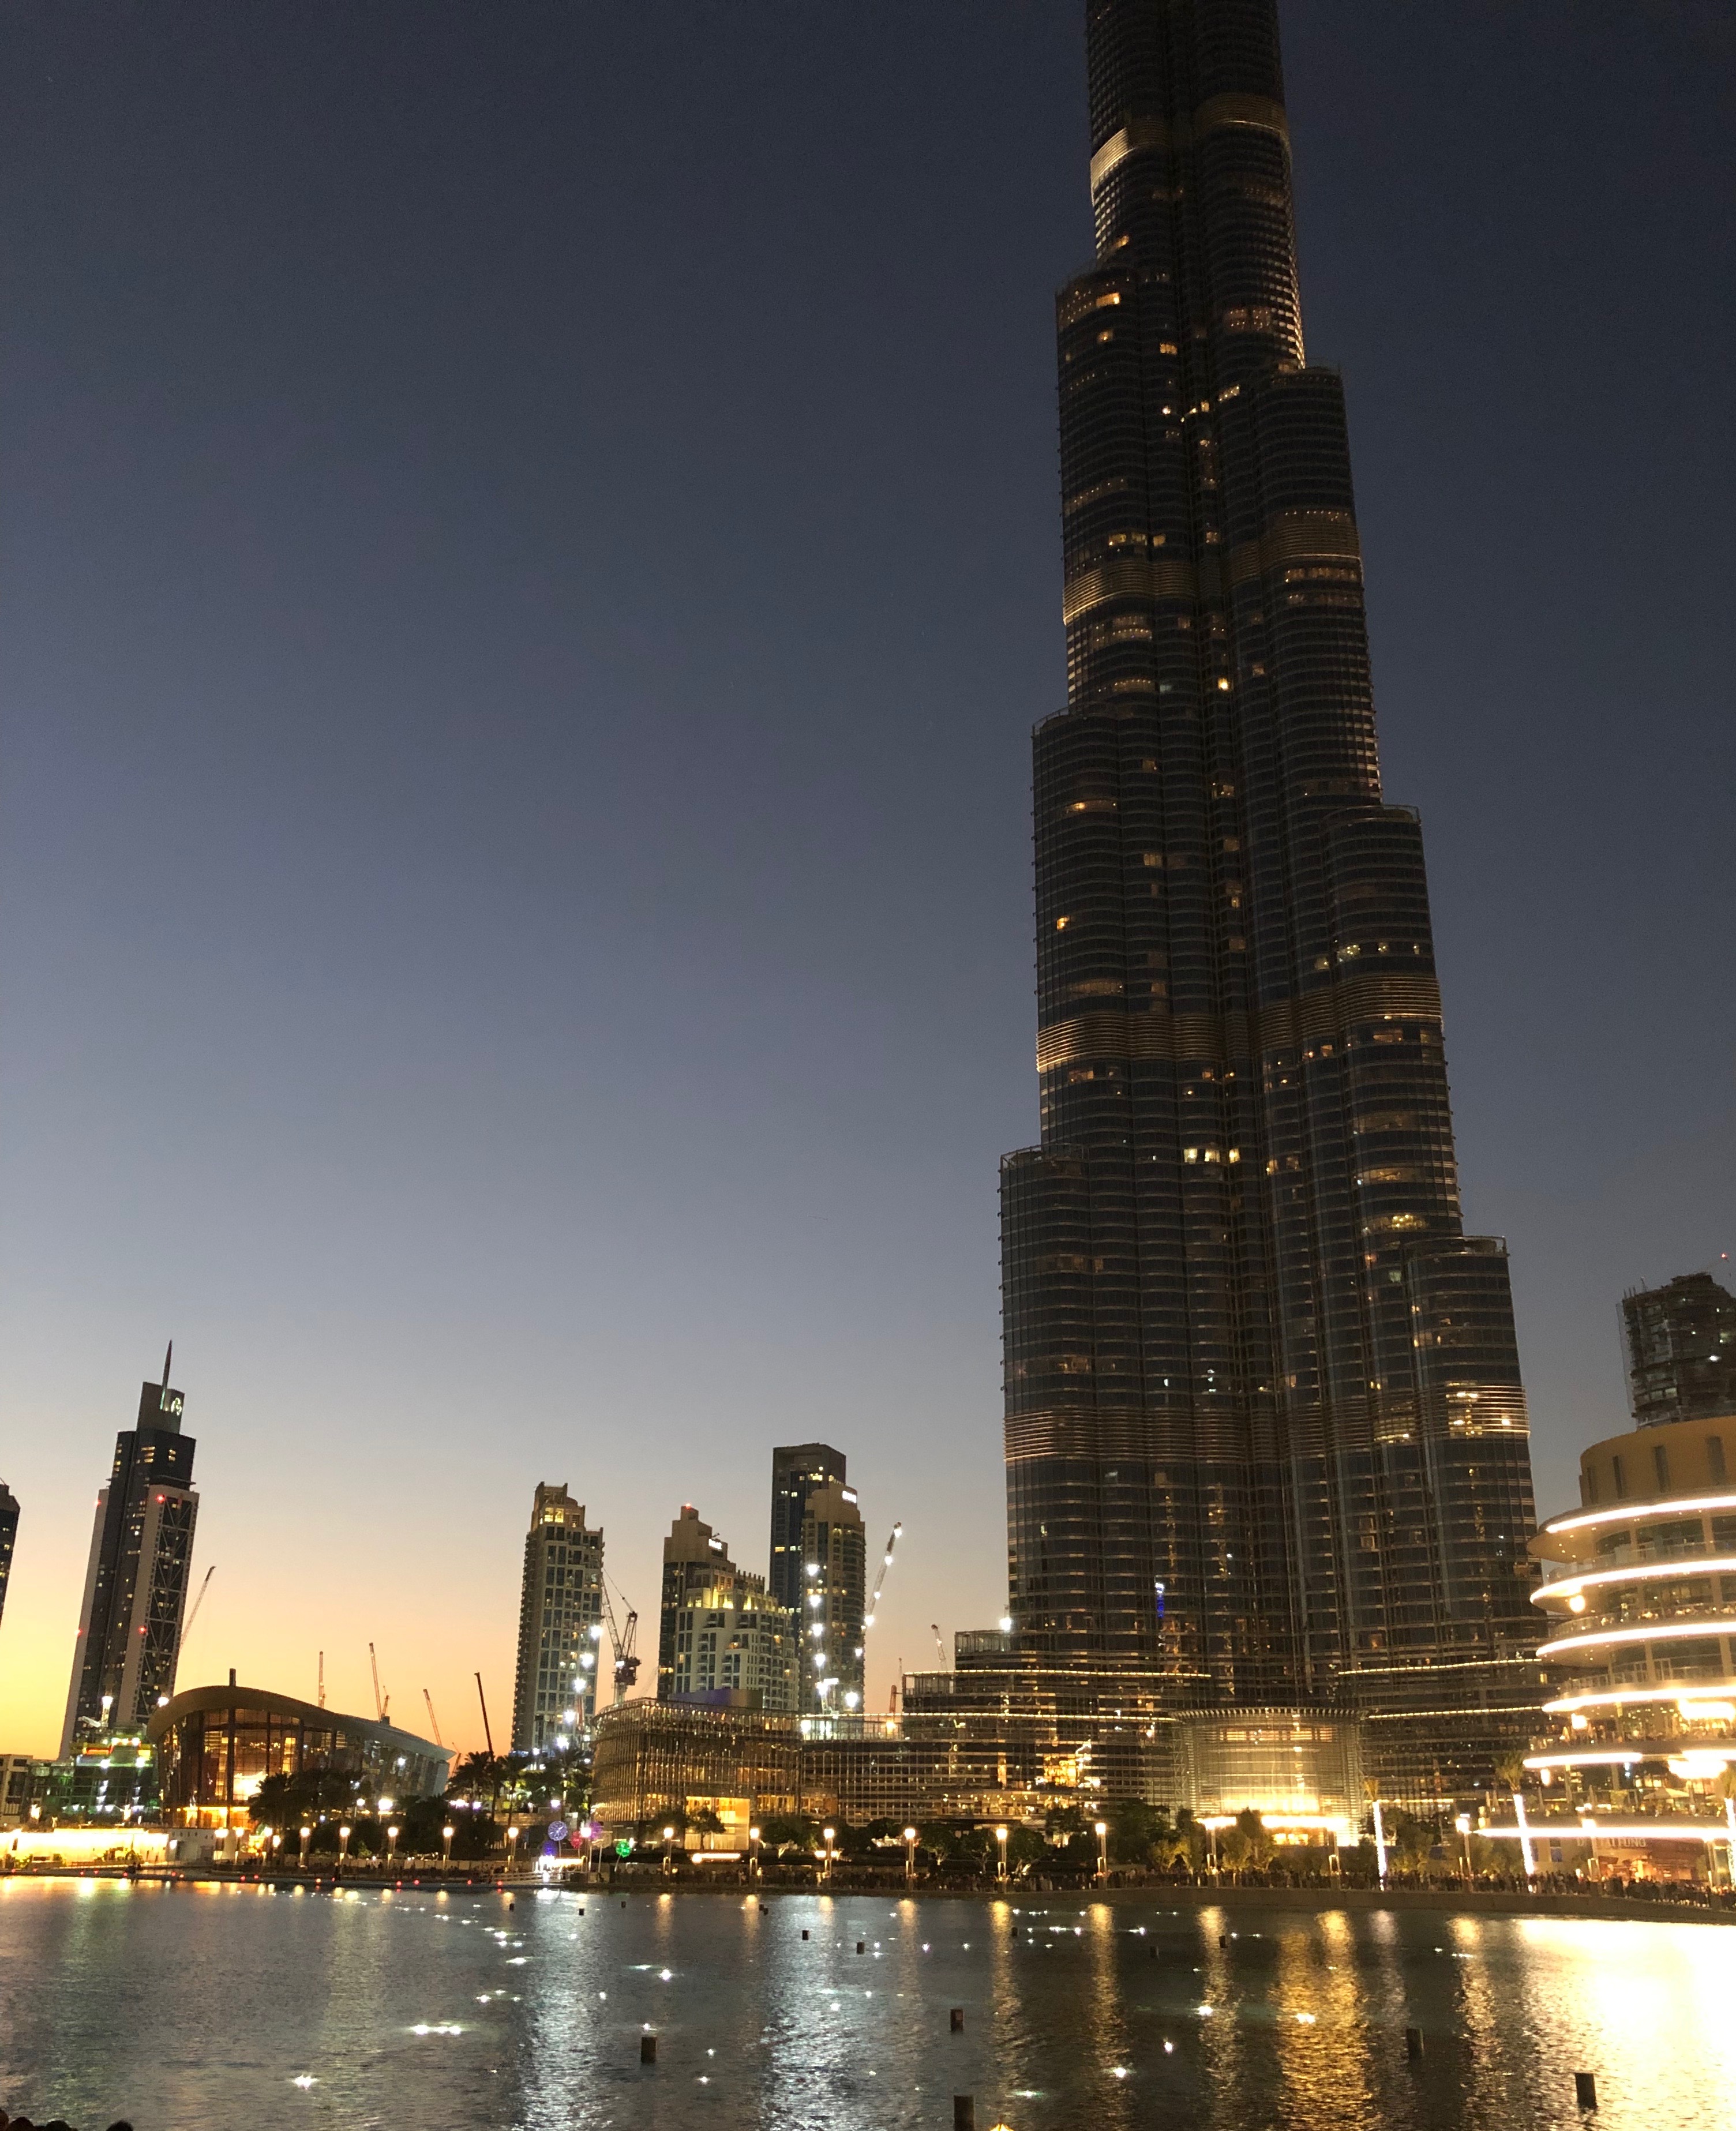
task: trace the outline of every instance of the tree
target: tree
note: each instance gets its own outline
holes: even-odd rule
[[[818,1845],[818,1825],[811,1817],[804,1814],[778,1815],[768,1815],[761,1823],[761,1839],[764,1848],[779,1856],[790,1850],[810,1854]]]
[[[1109,1825],[1108,1848],[1111,1863],[1139,1865],[1157,1861],[1159,1846],[1167,1843],[1171,1833],[1168,1809],[1134,1799],[1122,1799],[1108,1805],[1104,1816]]]

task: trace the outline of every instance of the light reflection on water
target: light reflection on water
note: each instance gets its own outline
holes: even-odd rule
[[[1026,2131],[1555,2131],[1580,2125],[1572,2073],[1598,2073],[1600,2131],[1690,2131],[1736,2121],[1736,1930],[1705,1926],[1429,1915],[1167,1909],[1155,1894],[1002,1904],[876,1896],[752,1899],[519,1895],[514,1910],[492,1892],[328,1897],[29,1880],[0,1883],[0,2107],[91,2125],[126,2114],[143,2131],[415,2125],[420,2131],[621,2129],[624,2131],[846,2131],[951,2124],[952,2094],[974,2093],[979,2124]],[[649,2026],[659,2038],[656,2066],[640,2066],[640,2038]],[[1406,2060],[1405,2028],[1425,2032],[1422,2062]]]

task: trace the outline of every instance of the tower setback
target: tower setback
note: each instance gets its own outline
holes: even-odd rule
[[[1371,1764],[1450,1790],[1529,1726],[1542,1691],[1525,1647],[1533,1496],[1504,1245],[1463,1233],[1420,824],[1382,794],[1342,383],[1305,354],[1292,223],[1290,149],[1273,0],[1091,0],[1086,10],[1096,262],[1062,289],[1057,311],[1067,703],[1034,735],[1040,1144],[1002,1163],[1003,1282],[1010,1594],[1017,1663],[1146,1682],[1158,1701],[1209,1709],[1303,1698],[1352,1702],[1369,1720]]]

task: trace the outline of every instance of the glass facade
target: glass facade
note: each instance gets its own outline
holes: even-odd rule
[[[367,1788],[405,1799],[444,1793],[450,1758],[436,1745],[380,1722],[343,1714],[265,1690],[233,1686],[191,1690],[156,1712],[146,1732],[156,1751],[164,1809],[192,1820],[226,1815],[245,1804],[267,1777],[327,1770],[361,1777]]]
[[[842,1485],[847,1479],[846,1455],[825,1443],[774,1448],[768,1585],[772,1597],[794,1612],[801,1609],[803,1596],[803,1528],[808,1496],[831,1482]]]
[[[181,1432],[184,1396],[168,1385],[143,1384],[136,1427],[118,1434],[109,1482],[98,1494],[60,1752],[62,1760],[71,1757],[81,1737],[140,1729],[174,1689],[198,1504],[191,1483],[195,1441]]]
[[[1003,1278],[1010,1601],[1019,1661],[1035,1667],[1106,1665],[1177,1707],[1345,1699],[1379,1716],[1398,1674],[1440,1666],[1433,1698],[1474,1713],[1441,1774],[1446,1789],[1481,1787],[1496,1750],[1525,1734],[1504,1669],[1527,1655],[1530,1460],[1503,1246],[1463,1233],[1420,825],[1381,793],[1342,384],[1304,354],[1292,228],[1290,155],[1273,0],[1092,0],[1086,12],[1096,262],[1061,290],[1057,309],[1068,702],[1034,736],[1040,1144],[1003,1162]]]

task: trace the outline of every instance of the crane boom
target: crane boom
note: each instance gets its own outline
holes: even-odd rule
[[[429,1690],[424,1688],[424,1695],[434,1739],[436,1745],[444,1746],[441,1736]]]
[[[629,1607],[624,1592],[618,1592],[623,1606],[627,1607],[625,1632],[618,1623],[606,1578],[602,1583],[602,1602],[615,1655],[613,1666],[613,1704],[618,1707],[626,1698],[628,1690],[635,1683],[640,1664],[636,1651],[637,1611]]]
[[[863,1622],[865,1630],[874,1626],[879,1602],[887,1575],[893,1561],[895,1547],[903,1529],[902,1522],[895,1522],[886,1544],[880,1568],[875,1582]]]
[[[378,1669],[374,1643],[371,1640],[368,1645],[374,1695],[376,1708],[376,1719],[383,1722],[385,1714],[381,1695]]]

